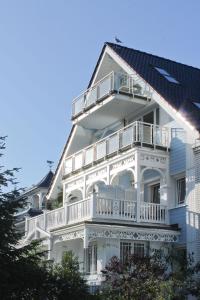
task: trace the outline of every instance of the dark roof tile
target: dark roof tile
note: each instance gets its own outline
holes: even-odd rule
[[[200,131],[200,110],[193,105],[193,102],[200,102],[200,69],[193,67],[180,63],[164,58],[144,52],[125,47],[117,44],[109,43],[105,43],[110,47],[129,65],[147,82],[174,108],[182,113],[187,120]],[[155,69],[155,67],[159,67],[164,69],[173,77],[180,83],[178,84],[169,82],[168,80]]]

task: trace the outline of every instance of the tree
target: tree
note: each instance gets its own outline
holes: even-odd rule
[[[40,241],[34,241],[28,245],[20,247],[19,242],[21,237],[21,233],[17,231],[15,224],[16,224],[15,214],[19,208],[23,208],[24,204],[22,200],[18,200],[19,192],[15,187],[15,173],[20,170],[16,168],[6,171],[2,165],[0,168],[0,300],[13,299],[30,299],[47,300],[65,299],[68,295],[69,299],[87,299],[87,287],[78,270],[78,261],[73,255],[69,253],[64,256],[61,265],[54,265],[52,261],[45,261],[43,250],[41,252]],[[5,150],[5,137],[0,137],[0,151]]]
[[[103,289],[103,298],[115,300],[174,300],[182,300],[189,295],[193,295],[200,299],[199,279],[193,275],[198,273],[200,269],[199,265],[193,265],[191,258],[186,259],[186,257],[179,255],[174,255],[177,251],[172,252],[170,251],[168,255],[165,255],[160,251],[151,256],[140,257],[135,255],[130,255],[127,259],[125,263],[123,263],[116,257],[113,256],[103,271],[106,277]]]
[[[44,254],[40,249],[38,241],[35,241],[30,244],[20,248],[19,241],[21,237],[21,233],[17,231],[15,224],[16,222],[15,215],[19,208],[23,208],[24,204],[22,200],[18,200],[18,198],[20,191],[15,188],[16,178],[15,180],[15,175],[19,170],[19,168],[14,168],[10,170],[6,170],[2,165],[0,168],[0,279],[0,299],[44,299],[43,295],[48,294],[48,289],[46,289],[47,282],[49,286],[53,279],[53,278],[46,263],[41,262]],[[0,156],[3,156],[2,152],[5,148],[5,141],[6,137],[0,137]]]
[[[122,263],[116,256],[112,257],[110,261],[106,266],[104,272],[106,275],[106,279],[104,288],[103,292],[106,299],[120,300],[131,299],[137,300],[156,299],[158,293],[160,281],[163,279],[166,269],[166,263],[157,256],[155,256],[153,260],[150,256],[141,257],[134,255],[130,255],[126,262]]]
[[[88,299],[89,297],[88,288],[85,281],[81,276],[80,272],[79,271],[79,265],[78,258],[74,256],[73,252],[71,251],[67,251],[63,256],[61,263],[54,266],[53,271],[53,273],[56,279],[56,289],[57,297],[59,300],[66,299],[72,299],[76,300],[83,299]]]

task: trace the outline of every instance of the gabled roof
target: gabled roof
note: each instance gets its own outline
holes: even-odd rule
[[[132,68],[159,94],[175,109],[181,113],[199,132],[200,130],[200,110],[195,103],[200,103],[200,69],[154,55],[144,52],[122,46],[117,44],[109,43],[105,43],[90,82],[89,86],[93,79],[106,45],[107,45],[113,50]],[[156,67],[163,69],[179,82],[178,83],[174,83],[167,80],[163,75],[159,73]]]

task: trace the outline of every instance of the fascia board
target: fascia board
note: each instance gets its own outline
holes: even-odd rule
[[[73,126],[69,135],[69,137],[65,145],[59,162],[58,165],[57,169],[56,169],[54,177],[51,185],[47,193],[46,198],[49,199],[50,199],[52,193],[59,176],[62,171],[63,165],[63,163],[65,159],[70,146],[71,142],[73,139],[76,132],[76,130],[77,126]]]

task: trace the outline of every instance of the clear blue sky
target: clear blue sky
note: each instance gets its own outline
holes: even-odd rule
[[[18,166],[23,168],[18,177],[21,186],[27,187],[40,180],[48,170],[46,163],[47,159],[55,161],[55,168],[58,161],[70,130],[71,104],[72,98],[78,95],[86,87],[103,45],[105,41],[112,41],[116,34],[124,43],[124,45],[179,61],[200,68],[200,0],[194,0],[189,1],[177,0],[89,0],[0,0],[0,135],[8,135],[6,154],[3,159],[3,164],[10,168]]]

